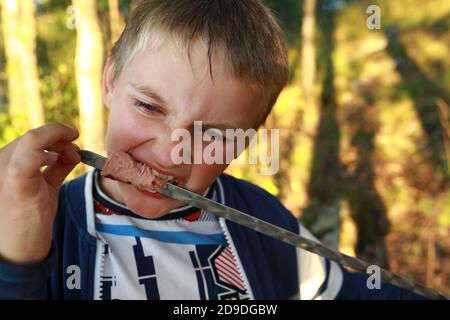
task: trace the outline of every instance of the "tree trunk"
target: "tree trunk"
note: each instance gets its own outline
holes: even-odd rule
[[[303,59],[303,68],[306,68],[303,79],[303,86],[305,93],[306,113],[303,125],[308,128],[310,135],[309,143],[312,148],[308,152],[310,168],[308,186],[308,206],[303,210],[302,221],[326,246],[338,249],[340,233],[340,202],[338,192],[339,152],[340,128],[337,120],[334,81],[334,66],[332,56],[334,49],[334,33],[335,25],[333,15],[319,11],[320,18],[318,25],[319,32],[317,37],[319,45],[323,52],[319,68],[321,77],[316,77],[316,55],[314,42],[316,38],[315,26],[305,26],[303,35],[306,47]],[[316,96],[315,83],[321,83],[320,100]],[[315,8],[309,7],[306,12],[311,15],[315,15]],[[307,33],[306,27],[314,30],[314,36],[311,31]],[[306,24],[313,24],[307,20]]]
[[[28,112],[30,124],[33,128],[41,125],[45,123],[44,109],[41,102],[39,87],[39,78],[37,65],[36,46],[36,35],[37,31],[36,22],[36,6],[34,1],[24,0],[20,0],[21,16],[21,21],[22,41],[24,49],[24,53],[21,57],[23,69],[23,75],[25,91],[24,92],[27,98],[26,105]]]
[[[1,6],[2,23],[6,62],[7,60],[6,70],[8,81],[8,96],[9,106],[8,108],[9,114],[12,119],[16,119],[18,115],[22,113],[20,107],[24,105],[25,101],[24,97],[20,91],[20,87],[22,82],[21,75],[21,69],[19,55],[19,25],[20,21],[19,12],[19,4],[20,3],[6,0],[0,0]]]
[[[101,153],[105,152],[104,143],[104,138],[105,132],[103,106],[101,95],[101,82],[104,57],[104,51],[101,31],[96,9],[96,1],[92,0],[73,0],[76,17],[77,39],[76,61],[75,62],[79,105],[80,123],[80,135],[82,147],[86,149]]]
[[[36,9],[34,1],[23,0],[15,1],[1,0],[2,13],[3,33],[5,41],[5,51],[7,63],[9,107],[9,113],[11,117],[13,126],[21,131],[33,127],[41,126],[45,121],[44,112],[39,91],[39,81],[37,68],[36,45],[36,20],[35,15]]]
[[[302,116],[297,119],[302,122],[298,126],[301,131],[299,131],[297,140],[295,143],[295,153],[301,155],[301,159],[299,161],[297,179],[289,178],[289,180],[294,181],[298,184],[298,189],[294,197],[302,201],[296,204],[303,209],[308,204],[307,187],[311,176],[312,156],[314,148],[314,142],[317,132],[320,114],[317,103],[317,99],[315,87],[316,73],[316,52],[315,48],[316,18],[315,14],[316,6],[316,0],[304,0],[304,13],[301,32],[301,86],[305,105]],[[288,203],[293,201],[287,199]]]
[[[316,105],[314,87],[316,76],[316,57],[315,42],[316,20],[315,14],[316,6],[316,0],[305,0],[304,5],[304,13],[302,29],[301,31],[302,35],[302,53],[301,57],[302,73],[302,86],[304,93],[305,101],[307,106],[312,106]]]
[[[125,26],[124,20],[120,12],[119,7],[119,1],[117,0],[108,0],[109,10],[110,27],[111,31],[111,43],[114,44],[118,39]]]
[[[305,189],[304,193],[307,193],[306,189],[309,182],[312,163],[312,158],[315,140],[317,133],[320,115],[320,111],[317,103],[317,99],[315,87],[316,77],[316,51],[315,46],[316,24],[316,0],[305,0],[304,5],[304,14],[302,28],[301,32],[302,36],[302,44],[301,65],[302,75],[301,79],[305,105],[303,116],[302,127],[303,133],[300,137],[300,154],[305,155],[303,159],[306,172],[304,176],[303,187]]]

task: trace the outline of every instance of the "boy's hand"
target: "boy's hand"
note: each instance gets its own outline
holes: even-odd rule
[[[32,130],[0,149],[0,261],[16,264],[23,264],[43,261],[48,254],[51,246],[52,226],[56,214],[59,189],[65,178],[80,160],[78,153],[78,147],[72,143],[79,135],[77,130],[60,124],[49,124]],[[41,169],[46,166],[45,170]]]

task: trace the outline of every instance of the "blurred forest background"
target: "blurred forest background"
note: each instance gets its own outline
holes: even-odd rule
[[[450,0],[373,0],[369,1],[333,0],[266,0],[282,24],[289,44],[290,82],[281,94],[266,125],[270,128],[280,128],[280,172],[273,176],[262,176],[254,165],[231,165],[228,171],[232,174],[252,181],[277,196],[323,242],[348,254],[357,256],[435,288],[450,292],[450,172]],[[60,122],[78,127],[82,131],[78,144],[84,148],[104,154],[103,140],[107,114],[100,97],[100,79],[106,54],[120,34],[137,0],[0,0],[0,148],[32,127],[48,122]],[[366,22],[374,17],[369,5],[377,5],[380,9],[381,29],[370,29]],[[71,174],[71,178],[83,173],[85,169],[81,164]]]

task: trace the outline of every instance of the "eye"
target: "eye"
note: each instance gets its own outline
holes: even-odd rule
[[[144,112],[151,113],[162,113],[162,111],[159,107],[149,104],[148,104],[136,99],[134,99],[134,105],[140,109],[144,109]]]

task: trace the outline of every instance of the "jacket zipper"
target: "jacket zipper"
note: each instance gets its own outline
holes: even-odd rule
[[[102,290],[103,290],[101,281],[104,269],[104,258],[105,242],[99,239],[97,239],[97,244],[96,259],[95,264],[94,285],[94,300],[101,300],[102,294]]]

